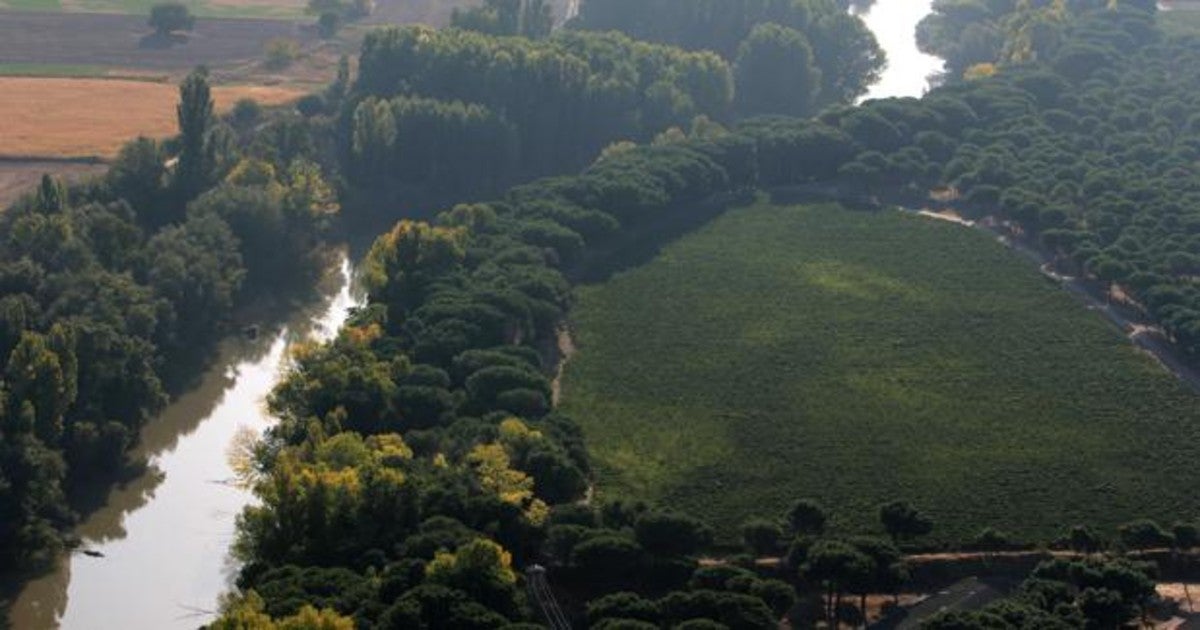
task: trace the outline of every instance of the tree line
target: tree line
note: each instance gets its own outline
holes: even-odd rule
[[[493,0],[481,6],[454,12],[454,29],[436,30],[425,27],[388,28],[370,32],[363,43],[357,79],[345,88],[345,97],[322,108],[335,117],[347,191],[366,200],[349,206],[375,206],[395,199],[449,191],[494,195],[513,183],[581,168],[606,145],[623,139],[643,143],[670,126],[686,127],[699,115],[722,124],[760,114],[808,116],[827,105],[853,102],[877,77],[885,58],[868,29],[838,3],[811,1],[721,3],[703,16],[692,2],[642,3],[612,7],[600,0],[589,1],[571,28],[550,33],[551,17],[546,3]],[[635,26],[651,23],[681,27],[697,19],[704,24],[678,36],[650,36]],[[713,38],[732,31],[737,39],[725,45]]]

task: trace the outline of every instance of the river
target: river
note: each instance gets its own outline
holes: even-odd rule
[[[279,376],[289,344],[300,339],[326,339],[336,332],[357,299],[351,290],[349,257],[342,255],[340,273],[334,273],[318,304],[298,309],[274,332],[255,339],[231,338],[221,344],[218,359],[195,386],[175,400],[160,417],[146,427],[134,456],[150,462],[145,473],[111,490],[102,506],[76,528],[83,543],[77,552],[63,558],[55,571],[28,584],[13,603],[11,621],[15,630],[54,628],[89,630],[152,630],[193,629],[212,619],[220,595],[229,590],[236,567],[228,550],[235,534],[236,515],[254,499],[249,492],[231,483],[234,477],[227,453],[240,434],[260,435],[273,422],[264,409],[264,399]],[[888,55],[889,66],[866,97],[919,96],[927,90],[929,76],[941,68],[940,60],[918,52],[913,36],[916,23],[929,12],[932,0],[877,0],[863,17]],[[83,550],[102,554],[96,557],[83,554]]]
[[[236,569],[229,553],[238,512],[255,498],[235,483],[229,455],[232,444],[245,434],[260,435],[272,422],[263,403],[284,365],[288,346],[300,339],[329,339],[339,328],[357,299],[351,289],[351,267],[345,252],[322,283],[319,300],[295,310],[276,329],[253,340],[238,335],[221,342],[216,360],[195,386],[174,400],[162,414],[145,428],[133,457],[149,461],[145,473],[112,489],[102,507],[87,517],[75,531],[83,541],[79,550],[63,558],[55,571],[28,584],[13,603],[11,621],[15,630],[54,628],[97,630],[148,630],[193,629],[211,620],[219,595],[229,590]],[[103,555],[98,557],[82,554],[83,549]]]
[[[921,52],[916,46],[915,29],[920,20],[931,12],[932,0],[876,0],[862,17],[887,55],[888,65],[877,82],[868,92],[864,99],[892,97],[921,97],[929,88],[929,77],[938,74],[942,68],[942,60]]]

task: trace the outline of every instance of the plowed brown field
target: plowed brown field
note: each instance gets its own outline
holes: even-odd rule
[[[176,132],[176,106],[178,91],[174,84],[123,80],[8,77],[0,80],[0,154],[6,156],[71,157],[95,156],[105,158],[112,157],[126,141],[137,136],[164,137]],[[263,86],[218,86],[212,90],[218,111],[226,110],[239,99],[249,97],[264,105],[279,105],[298,98],[303,93],[295,88]]]

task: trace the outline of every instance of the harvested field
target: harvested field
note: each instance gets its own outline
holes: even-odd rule
[[[36,186],[43,174],[51,174],[72,181],[103,173],[106,167],[101,164],[70,162],[20,161],[0,161],[0,209],[6,208],[23,194]]]
[[[0,155],[51,157],[113,156],[125,142],[139,135],[161,137],[176,133],[177,87],[173,84],[123,80],[7,77],[0,79],[0,138],[4,138]],[[227,109],[240,98],[252,98],[265,105],[279,105],[299,97],[303,93],[293,88],[258,86],[218,86],[213,89],[218,111]]]
[[[0,11],[0,66],[8,64],[78,65],[168,71],[189,69],[198,65],[215,65],[262,57],[267,41],[276,38],[291,38],[301,41],[315,40],[315,36],[294,22],[266,19],[197,19],[194,32],[188,35],[185,42],[171,44],[152,37],[144,16],[71,13],[33,13]]]

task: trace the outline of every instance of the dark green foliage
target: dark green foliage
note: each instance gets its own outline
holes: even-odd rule
[[[816,502],[810,499],[802,499],[795,504],[787,514],[787,522],[793,534],[798,535],[818,535],[824,532],[828,516],[824,508]]]
[[[712,532],[706,525],[689,516],[664,512],[648,512],[638,517],[634,527],[636,537],[640,545],[651,553],[664,556],[681,556],[693,554],[712,543]]]
[[[802,33],[774,24],[764,24],[755,27],[741,45],[736,59],[735,72],[737,91],[737,108],[742,115],[776,114],[805,117],[811,114],[820,84],[820,72],[814,64],[812,51]]]
[[[1171,533],[1165,530],[1155,522],[1150,520],[1139,520],[1121,525],[1118,529],[1119,538],[1123,545],[1132,550],[1141,550],[1172,547],[1175,541]]]
[[[1094,553],[1104,548],[1104,541],[1093,530],[1086,526],[1075,526],[1070,531],[1068,535],[1068,541],[1069,547],[1073,550],[1085,553]]]
[[[694,50],[713,50],[732,62],[759,26],[769,25],[796,33],[815,64],[812,73],[806,67],[801,70],[820,82],[811,83],[809,92],[795,108],[803,107],[819,97],[823,104],[850,103],[863,94],[876,79],[885,62],[885,57],[874,37],[859,18],[849,14],[845,4],[815,0],[740,0],[709,4],[685,0],[638,2],[634,0],[585,0],[572,27],[597,31],[619,30],[635,38],[666,43]],[[798,71],[796,59],[782,58],[768,69],[777,75]]]
[[[215,166],[213,162],[208,135],[213,121],[213,103],[207,70],[201,68],[188,75],[180,86],[180,101],[177,107],[177,115],[180,132],[179,141],[180,148],[174,181],[177,203],[185,203],[194,198],[213,183]]]
[[[183,82],[179,109],[180,137],[163,144],[140,137],[122,148],[107,175],[96,181],[70,188],[46,176],[32,196],[0,214],[0,387],[4,392],[0,416],[0,565],[18,571],[43,568],[53,561],[74,518],[65,501],[66,491],[85,481],[104,480],[129,463],[125,457],[144,425],[167,403],[164,382],[168,369],[191,364],[210,350],[236,306],[248,297],[242,290],[247,276],[264,287],[283,284],[285,275],[304,282],[320,224],[311,205],[313,186],[300,186],[290,175],[284,185],[266,181],[205,193],[241,155],[243,142],[259,142],[248,122],[239,141],[226,126],[213,126],[211,97],[205,73],[197,71]],[[320,181],[320,169],[297,170],[309,184]],[[204,196],[188,211],[185,202],[194,196]],[[179,149],[176,164],[165,146]],[[262,139],[264,149],[275,145]]]
[[[160,36],[166,36],[176,31],[191,31],[194,25],[194,18],[186,5],[178,2],[166,2],[153,5],[151,9],[147,24],[154,28]]]
[[[483,6],[467,9],[455,8],[451,17],[451,25],[456,28],[472,30],[494,35],[507,36],[522,36],[534,39],[544,38],[550,34],[554,19],[551,3],[546,0],[485,0]]]
[[[1181,549],[1191,549],[1200,546],[1200,526],[1194,523],[1178,522],[1172,526],[1172,536],[1174,540],[1175,546]]]
[[[537,42],[519,38],[497,38],[473,31],[413,27],[372,31],[364,41],[354,99],[345,108],[341,130],[354,183],[376,191],[414,185],[439,190],[495,191],[505,181],[582,166],[613,139],[649,137],[670,125],[684,126],[700,113],[722,120],[731,109],[733,90],[729,65],[711,53],[692,53],[634,41],[618,34],[561,33]],[[481,9],[486,14],[508,1]],[[510,63],[494,64],[496,58],[508,59]],[[475,12],[459,13],[461,20]]]
[[[655,602],[645,599],[634,593],[626,592],[620,592],[604,596],[588,603],[587,608],[587,617],[590,624],[598,624],[601,620],[610,618],[625,619],[631,619],[654,623],[658,622],[661,614],[659,606]]]
[[[743,524],[741,531],[744,544],[752,553],[760,557],[771,556],[779,552],[779,548],[783,538],[782,528],[776,523],[765,519],[752,519]]]
[[[699,590],[687,592],[674,592],[658,601],[664,621],[672,625],[695,619],[707,619],[719,622],[730,628],[763,629],[776,628],[778,622],[771,610],[761,599],[739,593]]]
[[[880,520],[886,532],[896,541],[906,540],[929,534],[933,528],[933,523],[908,503],[901,501],[893,501],[880,506]]]

